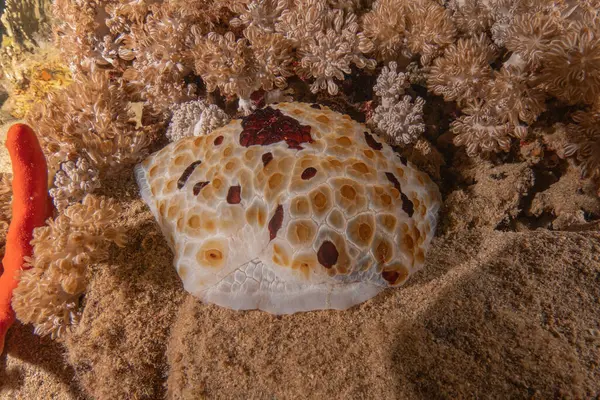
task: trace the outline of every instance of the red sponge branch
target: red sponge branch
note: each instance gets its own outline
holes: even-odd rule
[[[7,233],[5,255],[2,261],[4,270],[0,278],[0,354],[3,350],[5,334],[16,318],[11,306],[12,294],[18,283],[18,275],[20,270],[25,269],[24,257],[32,257],[33,250],[31,243],[34,228],[42,226],[52,213],[52,204],[48,192],[48,173],[46,161],[38,140],[34,132],[29,126],[22,124],[15,124],[8,130],[6,144],[11,160],[13,172],[12,187],[13,191],[12,210],[12,219]]]

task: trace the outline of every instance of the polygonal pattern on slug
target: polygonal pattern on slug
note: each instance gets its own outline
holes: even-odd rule
[[[412,274],[423,266],[426,252],[434,234],[441,198],[436,186],[427,175],[402,159],[363,125],[323,106],[317,107],[302,103],[284,103],[261,109],[241,120],[236,120],[206,136],[184,138],[153,154],[136,167],[136,176],[144,200],[149,206],[175,254],[175,265],[186,289],[203,300],[236,309],[261,309],[277,314],[328,308],[344,309],[370,298],[386,287],[401,285]]]

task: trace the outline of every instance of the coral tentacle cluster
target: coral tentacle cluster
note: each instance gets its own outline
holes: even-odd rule
[[[16,124],[11,127],[7,135],[6,145],[10,155],[13,168],[13,185],[12,218],[7,235],[5,256],[2,261],[4,270],[0,279],[0,354],[3,348],[6,332],[15,320],[15,315],[11,305],[13,291],[17,286],[19,272],[25,268],[25,258],[31,256],[33,251],[31,243],[34,228],[44,225],[45,221],[52,213],[52,206],[47,187],[48,175],[46,161],[36,135],[29,126],[22,124]]]
[[[186,290],[206,301],[236,309],[260,309],[279,314],[318,309],[344,309],[370,298],[386,287],[402,285],[410,275],[423,266],[425,254],[434,234],[441,197],[437,187],[428,176],[394,153],[391,147],[373,136],[366,126],[318,104],[284,103],[260,109],[240,120],[235,120],[205,136],[184,138],[156,152],[136,167],[136,176],[144,199],[152,211],[175,254],[175,264]]]

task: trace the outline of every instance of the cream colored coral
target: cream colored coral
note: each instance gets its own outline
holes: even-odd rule
[[[445,50],[442,56],[435,59],[427,77],[427,86],[433,93],[443,96],[446,101],[455,100],[459,102],[479,97],[492,77],[492,70],[489,63],[495,56],[494,48],[485,35],[482,35],[465,39],[460,39]]]
[[[452,18],[458,30],[469,35],[477,35],[485,32],[490,29],[493,22],[492,10],[481,0],[449,0],[448,4],[448,8],[452,13]]]
[[[5,240],[12,214],[12,207],[11,202],[12,198],[11,175],[4,173],[0,173],[0,257],[4,254]]]
[[[88,158],[92,166],[103,174],[114,174],[121,168],[136,162],[144,155],[150,140],[145,129],[136,127],[133,114],[130,110],[123,82],[111,79],[107,73],[93,68],[91,73],[87,75],[80,74],[74,77],[73,83],[62,91],[50,93],[46,101],[40,103],[29,113],[28,120],[35,130],[43,133],[39,138],[45,151],[51,168],[56,169],[61,162],[82,157]]]
[[[252,92],[260,88],[260,83],[254,79],[259,68],[254,58],[247,39],[237,39],[231,31],[222,36],[214,31],[205,36],[196,36],[196,44],[191,54],[194,58],[195,72],[201,76],[209,92],[220,88],[223,94],[231,96],[237,95],[240,99],[248,100]]]
[[[545,93],[536,87],[533,74],[525,72],[519,68],[511,65],[504,65],[499,71],[494,73],[494,79],[489,84],[485,92],[484,97],[488,103],[493,105],[498,116],[503,122],[508,122],[517,127],[521,121],[527,124],[533,124],[537,119],[540,114],[546,110],[546,97]]]
[[[32,323],[35,328],[35,333],[43,336],[49,334],[53,338],[60,337],[76,325],[81,315],[79,301],[87,286],[87,270],[90,264],[99,263],[107,258],[110,243],[123,247],[126,240],[125,232],[118,224],[117,219],[121,211],[120,207],[113,200],[87,195],[81,204],[73,204],[54,220],[50,220],[46,226],[35,229],[33,242],[34,256],[28,260],[32,269],[22,271],[19,280],[19,286],[15,289],[12,305],[19,320],[24,323]]]
[[[238,27],[242,26],[249,27],[253,26],[270,33],[275,32],[275,23],[281,15],[283,11],[290,7],[292,1],[288,0],[252,0],[242,9],[241,13],[230,21],[230,25],[233,27]]]
[[[359,48],[359,40],[357,36],[359,27],[357,18],[355,14],[338,9],[331,9],[324,0],[301,0],[298,4],[296,9],[282,14],[281,18],[283,22],[277,25],[277,30],[290,39],[295,41],[299,47],[300,64],[296,71],[298,75],[307,78],[314,78],[310,89],[314,93],[324,89],[331,95],[337,94],[338,90],[337,81],[344,81],[344,74],[351,74],[351,65],[355,65],[361,69],[374,69],[377,61],[365,57]]]
[[[406,36],[407,40],[406,44],[412,53],[421,55],[420,61],[424,65],[428,65],[436,57],[441,53],[443,49],[455,41],[456,29],[450,14],[442,5],[432,0],[413,0],[408,2],[408,19]]]
[[[600,90],[600,26],[589,26],[580,23],[576,23],[570,26],[569,32],[551,41],[546,51],[541,57],[541,68],[539,77],[540,87],[562,100],[571,104],[582,102],[590,104],[597,100]]]
[[[192,39],[192,31],[199,28],[195,25],[181,18],[179,14],[164,6],[153,5],[149,10],[153,12],[138,23],[130,25],[129,33],[119,36],[117,40],[121,44],[118,48],[118,57],[128,60],[133,60],[133,65],[124,73],[129,86],[135,88],[154,114],[166,112],[171,104],[191,100],[194,96],[196,88],[193,84],[187,84],[182,79],[193,71],[193,60],[189,53],[189,49]]]
[[[509,124],[501,122],[491,107],[486,103],[480,100],[476,100],[471,102],[462,110],[464,114],[451,123],[451,130],[455,135],[454,140],[454,144],[458,146],[465,146],[467,154],[471,157],[487,152],[509,151],[511,142],[511,136],[523,137],[528,130],[516,129]]]
[[[54,180],[54,187],[49,190],[49,192],[59,213],[63,212],[68,206],[82,200],[85,195],[91,193],[96,189],[100,187],[100,182],[98,178],[98,173],[89,163],[86,158],[79,158],[76,162],[68,161],[61,164],[61,168],[56,174]]]
[[[379,59],[390,60],[397,58],[401,54],[407,57],[411,56],[406,46],[407,12],[407,0],[377,0],[374,4],[372,10],[363,16],[362,23],[362,31],[358,34],[359,40],[359,49],[365,53],[374,53]]]
[[[577,112],[573,115],[573,119],[578,125],[570,124],[567,127],[567,138],[568,142],[563,149],[565,157],[574,156],[580,164],[582,175],[586,177],[600,177],[600,111],[593,110],[591,111],[581,111]]]

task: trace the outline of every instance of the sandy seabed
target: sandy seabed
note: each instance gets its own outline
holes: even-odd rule
[[[277,317],[260,311],[238,312],[206,304],[185,293],[172,265],[172,255],[149,210],[139,198],[133,177],[128,181],[103,189],[121,201],[126,211],[121,221],[132,233],[126,249],[113,249],[109,263],[94,266],[80,326],[61,343],[33,335],[33,327],[16,324],[9,332],[0,365],[0,399],[194,399],[397,398],[401,399],[468,398],[593,398],[600,394],[600,232],[521,231],[517,232],[481,228],[438,233],[423,269],[402,288],[383,292],[371,300],[345,311],[317,311]],[[460,218],[446,208],[441,218]]]

